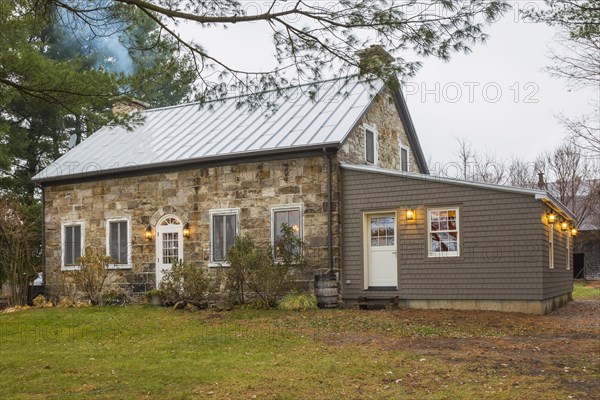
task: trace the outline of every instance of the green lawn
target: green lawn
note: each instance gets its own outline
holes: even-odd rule
[[[260,398],[281,399],[390,399],[394,398],[469,399],[481,398],[508,399],[539,397],[545,399],[590,398],[585,383],[590,382],[592,390],[598,389],[598,354],[592,355],[598,331],[595,327],[583,329],[567,328],[558,318],[483,312],[420,311],[412,310],[366,312],[347,310],[295,313],[252,311],[186,313],[144,306],[72,309],[35,309],[0,315],[0,399],[69,399],[73,398],[124,399]]]
[[[575,281],[574,283],[573,298],[580,300],[600,300],[600,283],[596,281]]]

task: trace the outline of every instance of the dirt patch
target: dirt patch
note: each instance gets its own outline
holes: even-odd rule
[[[400,351],[414,354],[418,358],[425,360],[433,358],[445,366],[459,365],[479,374],[491,374],[503,377],[512,377],[517,383],[520,376],[536,379],[558,379],[562,388],[578,395],[574,398],[597,398],[600,388],[600,300],[576,300],[546,316],[510,313],[444,310],[399,310],[386,313],[400,324],[426,326],[434,333],[407,337],[387,333],[365,332],[331,332],[321,339],[332,345],[378,346],[385,351]]]

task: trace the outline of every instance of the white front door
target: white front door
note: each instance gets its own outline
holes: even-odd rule
[[[398,286],[397,279],[397,256],[396,213],[383,213],[379,214],[370,214],[365,217],[365,231],[366,245],[365,288],[384,287],[392,287],[396,288]]]
[[[156,230],[156,286],[159,287],[165,272],[170,271],[173,261],[183,261],[183,226],[181,222],[177,217],[172,216],[168,216],[162,218],[157,225]]]

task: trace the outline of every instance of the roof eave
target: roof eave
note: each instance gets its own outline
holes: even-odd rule
[[[392,89],[394,100],[398,112],[404,125],[407,136],[415,159],[421,173],[426,174],[430,173],[414,126],[405,98],[398,88]]]
[[[507,192],[534,196],[535,199],[543,201],[548,204],[554,209],[558,211],[566,218],[570,220],[576,221],[576,216],[564,205],[549,193],[543,190],[523,188],[462,180],[429,175],[430,174],[421,174],[391,170],[378,167],[341,163],[341,167],[344,169],[354,170],[363,172],[378,173],[396,176],[400,176],[412,179],[431,181],[442,183],[453,184]]]
[[[108,169],[99,171],[92,171],[80,173],[54,176],[45,178],[40,176],[41,172],[31,179],[34,183],[40,184],[86,178],[99,178],[122,173],[150,171],[162,168],[172,168],[198,165],[223,161],[237,161],[264,156],[269,156],[284,155],[288,154],[292,156],[298,154],[317,150],[332,150],[337,151],[340,146],[340,142],[329,142],[306,146],[299,146],[246,152],[191,159],[179,160],[158,163],[139,165],[131,165],[121,168]]]
[[[547,204],[553,209],[555,210],[565,218],[572,221],[577,222],[577,219],[574,213],[570,210],[557,199],[548,192],[542,192],[544,193],[536,194],[535,199],[542,201]]]

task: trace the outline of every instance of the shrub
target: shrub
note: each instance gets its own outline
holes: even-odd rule
[[[246,301],[246,290],[253,292],[259,300],[256,304],[263,304],[265,309],[277,306],[277,300],[284,294],[293,288],[298,278],[306,268],[306,263],[302,253],[303,242],[294,236],[292,228],[284,224],[282,228],[282,237],[276,244],[276,250],[269,246],[263,246],[256,244],[250,236],[238,236],[228,253],[227,260],[231,267],[226,271],[227,287],[234,295],[237,303],[242,304]],[[278,259],[274,258],[274,249],[277,253]]]
[[[290,311],[299,311],[312,310],[317,309],[317,300],[314,294],[307,294],[289,294],[284,296],[279,304],[279,308],[283,310]]]
[[[103,302],[104,305],[113,306],[124,305],[129,304],[133,302],[133,295],[130,290],[123,288],[119,287],[119,288],[106,291],[102,294]]]
[[[97,305],[102,303],[102,293],[104,285],[108,276],[108,268],[110,260],[108,256],[104,255],[99,252],[91,250],[88,254],[78,259],[79,269],[65,273],[71,280],[77,289],[85,294],[89,298],[91,305]]]
[[[210,276],[208,272],[191,264],[186,264],[181,261],[177,261],[172,264],[171,269],[165,273],[160,284],[164,298],[165,304],[174,304],[181,301],[190,302],[202,302],[208,299],[218,291],[219,287],[219,281],[218,277]]]
[[[40,308],[46,308],[53,307],[53,303],[47,300],[44,296],[40,294],[33,299],[32,303],[33,307]]]

